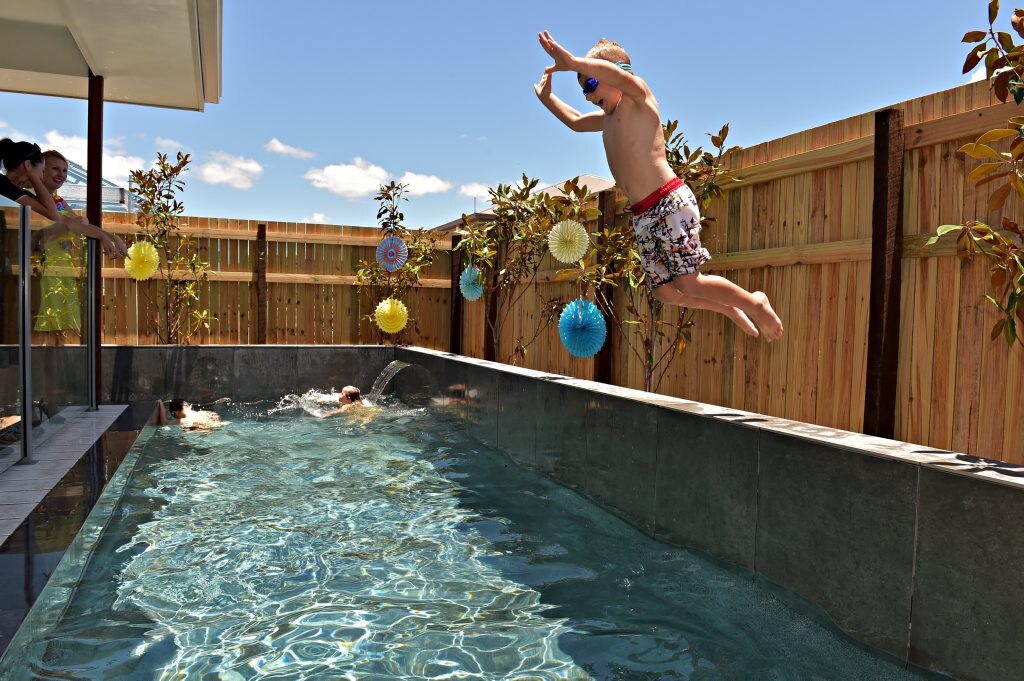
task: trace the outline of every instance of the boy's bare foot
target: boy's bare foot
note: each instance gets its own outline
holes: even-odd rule
[[[727,307],[724,313],[745,333],[756,338],[760,335],[758,329],[746,314],[738,308],[734,307]]]
[[[772,307],[766,294],[760,291],[756,291],[751,294],[758,301],[759,305],[751,311],[751,317],[761,331],[765,339],[770,343],[775,341],[782,337],[784,328],[781,321]]]

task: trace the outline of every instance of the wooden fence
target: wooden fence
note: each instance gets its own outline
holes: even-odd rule
[[[659,393],[858,432],[864,427],[874,192],[874,113],[868,113],[748,148],[732,159],[738,182],[730,185],[708,213],[716,219],[702,235],[714,258],[704,270],[726,276],[746,288],[766,291],[787,327],[784,338],[772,345],[747,337],[721,316],[699,311],[692,342],[659,387]],[[988,187],[977,189],[964,180],[975,164],[956,149],[1021,112],[1015,105],[1000,104],[980,82],[898,104],[904,117],[903,194],[903,251],[894,437],[908,442],[1024,463],[1024,351],[988,337],[998,312],[983,298],[989,289],[986,261],[960,262],[952,242],[925,249],[924,242],[941,225],[976,219],[997,224],[1003,214],[1024,223],[1020,202],[1013,197],[1002,213],[987,210]],[[501,340],[500,358],[508,357],[517,339],[537,326],[540,299],[556,295],[574,297],[574,285],[541,280],[518,307]],[[594,377],[594,361],[573,360],[559,345],[556,327],[548,326],[526,356],[525,366],[587,378]],[[643,364],[613,337],[612,383],[642,389]],[[466,303],[463,353],[483,357],[484,305]]]
[[[864,428],[870,302],[874,184],[874,112],[750,147],[731,159],[738,179],[711,208],[703,240],[715,257],[704,270],[726,276],[748,289],[766,291],[787,327],[783,340],[771,345],[744,335],[718,314],[697,313],[692,342],[657,389],[664,394],[853,431]],[[901,103],[904,126],[901,288],[898,359],[892,367],[896,407],[894,436],[904,441],[1024,463],[1024,403],[1017,397],[1024,382],[1024,352],[988,338],[997,313],[984,297],[989,288],[984,260],[961,263],[951,242],[927,249],[923,245],[939,224],[975,219],[997,223],[1002,214],[987,211],[988,188],[975,189],[964,180],[975,164],[956,149],[1019,112],[1016,106],[997,103],[982,82]],[[183,220],[184,230],[195,239],[214,270],[200,297],[219,321],[193,343],[244,344],[259,342],[258,311],[264,310],[266,343],[368,343],[380,339],[364,317],[371,310],[352,285],[359,260],[372,260],[380,231],[370,228],[267,222],[266,229],[265,300],[257,305],[257,221],[189,217]],[[453,298],[450,244],[445,241],[437,261],[406,302],[419,325],[409,342],[478,357],[486,356],[486,306]],[[578,285],[554,279],[558,264],[547,255],[540,276],[512,311],[501,337],[497,359],[509,359],[518,338],[530,339],[540,324],[540,334],[521,362],[531,368],[594,379],[596,361],[571,358],[558,340],[556,324],[545,320],[543,300],[578,297]],[[155,343],[150,284],[135,284],[118,263],[104,263],[103,343]],[[615,384],[643,388],[643,365],[618,335],[611,333],[610,378]],[[136,231],[127,214],[104,214],[104,227],[126,235]],[[3,287],[4,319],[15,319],[14,285]],[[615,222],[629,221],[623,196],[604,194],[602,201],[615,201]],[[1012,198],[1004,213],[1024,223],[1020,202]],[[461,315],[461,332],[450,336],[454,305]],[[5,322],[4,343],[16,342]]]
[[[361,259],[373,263],[380,232],[376,228],[294,223],[282,223],[186,216],[180,221],[181,231],[196,242],[200,256],[210,264],[209,280],[200,287],[200,308],[208,309],[217,320],[209,329],[198,332],[190,341],[195,344],[341,344],[378,342],[373,325],[362,318],[372,311],[368,293],[360,294],[355,282]],[[120,262],[103,258],[103,344],[150,344],[159,342],[157,331],[156,281],[136,282],[128,276]],[[418,329],[408,340],[426,347],[447,349],[450,342],[450,240],[440,240],[433,265],[426,269],[420,285],[405,300]],[[123,235],[130,244],[138,229],[129,213],[104,213],[103,228]],[[15,265],[9,268],[3,289],[3,319],[16,320]],[[257,288],[258,236],[260,224],[265,225],[265,294],[261,305]],[[11,261],[16,263],[16,217],[8,210],[5,248]],[[17,324],[3,322],[3,343],[16,343]],[[265,339],[258,338],[260,310],[264,316]],[[33,341],[44,344],[48,339],[37,332]]]

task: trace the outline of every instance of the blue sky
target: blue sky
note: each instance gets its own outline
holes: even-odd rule
[[[678,119],[688,138],[696,142],[729,121],[731,142],[747,146],[967,82],[960,73],[966,50],[959,41],[966,30],[986,27],[985,0],[862,0],[858,2],[764,1],[583,3],[394,0],[390,2],[224,0],[223,99],[201,113],[109,104],[105,108],[106,176],[123,180],[129,168],[150,165],[158,149],[194,154],[183,198],[188,215],[376,225],[373,193],[382,181],[406,179],[414,191],[405,205],[407,227],[434,227],[473,209],[473,194],[487,195],[483,187],[517,180],[523,172],[548,184],[586,173],[610,178],[599,135],[571,133],[538,102],[532,88],[549,59],[537,43],[536,32],[546,28],[567,48],[581,55],[601,36],[619,41],[630,53],[636,74],[646,79],[658,99],[663,119]],[[83,101],[0,93],[0,134],[34,139],[83,162],[87,110]],[[556,74],[554,92],[582,112],[589,109],[571,75]]]

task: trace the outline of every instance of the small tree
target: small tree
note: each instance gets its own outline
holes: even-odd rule
[[[184,212],[183,204],[176,198],[185,185],[182,175],[190,161],[190,155],[178,152],[176,162],[171,163],[166,154],[158,153],[156,165],[149,170],[133,170],[130,174],[130,184],[138,206],[137,224],[140,230],[136,237],[151,241],[160,255],[155,302],[151,297],[151,289],[144,287],[145,294],[155,306],[157,310],[153,325],[161,342],[167,344],[188,343],[193,335],[201,329],[209,330],[215,319],[208,310],[199,307],[199,285],[208,281],[209,263],[201,259],[197,244],[179,229],[177,221]]]
[[[437,236],[424,230],[411,230],[403,226],[404,216],[400,208],[401,202],[408,200],[403,196],[408,186],[393,181],[386,185],[382,185],[374,198],[379,204],[377,216],[382,232],[382,237],[395,236],[402,239],[408,248],[407,262],[395,272],[389,272],[382,267],[375,258],[371,261],[361,260],[356,274],[359,291],[369,293],[369,312],[362,317],[369,322],[378,343],[383,343],[388,337],[399,343],[409,343],[419,331],[419,323],[410,310],[410,316],[406,328],[397,334],[386,334],[377,326],[373,313],[380,301],[390,297],[403,300],[418,282],[423,269],[433,264]]]
[[[990,282],[992,293],[985,298],[1000,311],[1001,317],[993,327],[990,336],[992,340],[1002,335],[1008,345],[1024,342],[1016,324],[1024,323],[1024,235],[1017,223],[1004,216],[998,228],[972,219],[962,225],[945,225],[938,227],[937,236],[930,238],[927,244],[933,244],[946,234],[956,234],[959,255],[963,259],[969,259],[979,252],[990,261]],[[960,148],[961,152],[982,162],[969,173],[968,179],[978,187],[991,183],[996,183],[988,201],[989,211],[1001,210],[1012,191],[1024,200],[1024,115],[1008,118],[1006,126],[985,133],[974,142]],[[995,24],[999,11],[998,0],[988,2],[988,29],[968,31],[961,41],[972,44],[962,70],[966,75],[984,60],[989,85],[1001,101],[1006,102],[1012,96],[1017,105],[1024,101],[1024,45],[1016,45],[1010,32],[996,31]],[[1018,36],[1024,37],[1024,10],[1016,8],[1010,22]],[[1008,143],[1002,151],[993,145]]]
[[[547,249],[547,234],[563,213],[564,205],[545,194],[533,192],[540,181],[524,176],[517,185],[500,184],[489,191],[495,217],[493,221],[473,221],[463,214],[463,227],[456,232],[463,237],[457,248],[467,255],[468,263],[480,269],[484,278],[484,305],[496,305],[497,313],[494,319],[486,319],[495,359],[499,357],[500,338],[511,312],[522,297],[535,283],[540,264]],[[530,339],[517,338],[509,360],[515,363],[525,356],[528,347],[538,336],[554,305],[547,303],[548,314],[537,323],[537,328]]]

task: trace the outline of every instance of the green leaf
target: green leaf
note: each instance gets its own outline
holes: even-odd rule
[[[985,144],[1009,137],[1019,136],[1019,130],[1008,128],[1001,128],[988,131],[975,141],[980,144]]]
[[[938,237],[941,237],[951,232],[959,231],[964,227],[961,225],[942,225],[937,228]]]
[[[968,54],[963,66],[962,74],[966,74],[972,71],[980,62],[984,53],[981,49],[973,48]]]
[[[994,340],[1002,333],[1006,323],[1006,319],[1000,319],[993,327],[990,333],[990,340]]]
[[[974,143],[969,143],[960,147],[959,151],[975,159],[984,159],[986,158],[1001,159],[1002,157],[999,153],[990,147],[984,144]]]
[[[1003,162],[986,162],[978,165],[968,176],[968,182],[976,182],[986,175],[987,175],[1003,167]]]

